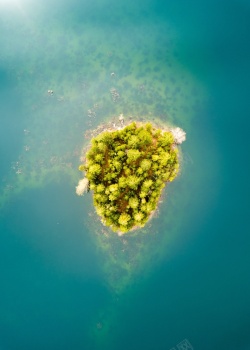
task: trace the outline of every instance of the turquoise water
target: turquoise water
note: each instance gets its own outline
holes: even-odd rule
[[[200,349],[250,350],[250,301],[248,200],[249,196],[248,127],[250,78],[249,61],[250,6],[247,1],[216,2],[212,1],[139,1],[131,3],[105,0],[37,2],[29,0],[11,1],[0,0],[0,209],[0,350],[62,349],[155,349],[159,350]],[[147,228],[121,240],[100,225],[93,212],[91,196],[76,197],[75,187],[80,177],[78,169],[82,147],[87,144],[86,131],[112,119],[116,121],[121,112],[126,120],[146,118],[182,127],[187,133],[187,141],[181,146],[182,156],[181,174],[167,189],[157,215]],[[112,100],[111,89],[116,89],[120,98]]]

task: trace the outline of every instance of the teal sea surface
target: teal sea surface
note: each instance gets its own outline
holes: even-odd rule
[[[87,0],[0,0],[0,350],[224,350],[250,350],[250,257],[249,192],[250,68],[250,3],[246,0],[211,1],[185,0],[174,1],[147,0],[141,1]],[[91,192],[80,197],[74,192],[81,175],[78,169],[83,152],[93,134],[109,123],[118,124],[121,113],[125,120],[150,120],[158,125],[178,126],[185,130],[188,139],[180,146],[181,171],[177,179],[167,186],[156,214],[146,227],[120,238],[101,224],[94,211]]]

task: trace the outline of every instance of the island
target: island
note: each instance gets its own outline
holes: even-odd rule
[[[145,123],[133,122],[125,126],[124,121],[120,118],[121,126],[112,130],[107,129],[91,139],[91,143],[86,153],[83,163],[79,166],[79,170],[86,174],[79,182],[75,192],[80,195],[93,190],[93,201],[97,213],[101,218],[102,223],[120,235],[135,229],[144,227],[156,209],[163,189],[167,183],[175,179],[179,170],[179,158],[177,145],[185,141],[185,132],[179,128],[162,129],[154,126],[149,122]]]

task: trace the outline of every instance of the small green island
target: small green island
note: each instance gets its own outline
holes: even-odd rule
[[[155,127],[149,122],[145,123],[133,122],[124,127],[123,120],[120,119],[122,126],[113,130],[105,130],[91,139],[91,145],[87,151],[83,163],[79,166],[79,170],[85,173],[85,177],[79,181],[76,191],[77,195],[82,195],[87,191],[92,190],[94,205],[97,213],[101,218],[102,223],[109,227],[120,235],[137,228],[143,227],[151,217],[156,209],[163,189],[167,183],[173,181],[177,175],[179,170],[179,160],[177,144],[185,140],[185,133],[182,129],[178,128],[166,130]]]

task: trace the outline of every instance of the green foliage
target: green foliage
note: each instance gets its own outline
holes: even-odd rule
[[[122,213],[119,218],[118,221],[119,224],[123,226],[127,226],[130,219],[131,219],[130,215],[126,213]]]
[[[151,213],[155,210],[162,191],[166,183],[174,180],[178,173],[179,168],[178,157],[178,152],[174,144],[174,139],[171,132],[163,132],[159,129],[155,129],[150,122],[139,126],[134,122],[122,129],[112,132],[105,131],[100,134],[91,140],[91,147],[86,155],[86,163],[79,166],[79,171],[86,171],[86,176],[89,181],[89,188],[94,191],[93,199],[97,214],[101,216],[104,224],[111,227],[114,231],[118,231],[122,233],[128,232],[135,227],[143,227],[146,223]]]
[[[152,160],[155,162],[159,159],[159,155],[155,154],[152,155]]]
[[[141,198],[145,198],[147,196],[147,192],[143,191],[139,192],[139,197]]]
[[[135,135],[131,135],[131,136],[128,141],[128,146],[132,148],[136,148],[138,147],[140,143],[140,139]]]
[[[139,205],[139,201],[137,197],[133,197],[129,198],[129,204],[131,208],[136,209]]]
[[[127,151],[127,163],[131,163],[135,161],[140,157],[141,153],[139,150],[131,149]]]
[[[142,175],[143,174],[143,170],[140,166],[139,169],[138,167],[136,172],[138,175]]]
[[[125,176],[121,176],[118,181],[119,187],[120,188],[126,188],[127,186],[127,178]]]
[[[99,151],[105,153],[107,149],[107,145],[103,142],[98,142],[97,146]]]
[[[118,171],[120,171],[122,168],[122,162],[118,161],[119,160],[114,160],[113,162],[114,168]]]
[[[95,161],[98,163],[102,163],[103,161],[103,155],[99,153],[99,155],[98,153],[95,157]]]
[[[99,193],[104,193],[105,192],[105,188],[104,184],[98,184],[96,187],[96,192]]]
[[[135,221],[140,223],[142,220],[144,216],[145,215],[141,212],[136,212],[138,213],[135,213],[134,217]]]
[[[151,165],[151,161],[147,159],[143,159],[140,164],[140,168],[141,167],[143,171],[146,171],[150,169]]]
[[[120,150],[117,152],[118,157],[121,158],[125,156],[126,154],[126,153]]]
[[[134,175],[129,175],[127,178],[127,184],[130,188],[134,189],[138,189],[137,188],[140,182],[140,178]]]
[[[152,179],[148,179],[150,180],[145,180],[142,185],[142,188],[146,191],[147,189],[147,192],[150,188],[151,186],[152,188],[153,183]]]
[[[91,165],[88,169],[87,173],[87,177],[90,181],[91,180],[97,177],[101,172],[101,166],[98,164],[95,164]]]
[[[78,169],[80,170],[78,171],[84,171],[85,170],[85,166],[82,164],[81,164]]]
[[[141,142],[141,146],[145,146],[144,147],[149,145],[152,144],[153,140],[151,133],[146,130],[142,129],[138,134],[138,136]]]
[[[113,143],[113,138],[112,133],[106,131],[98,135],[96,139],[95,139],[98,144],[99,144],[99,142],[103,143],[107,146],[108,146]]]

